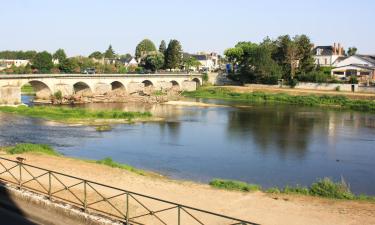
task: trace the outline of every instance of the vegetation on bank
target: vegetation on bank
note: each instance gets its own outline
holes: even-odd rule
[[[183,95],[187,97],[209,98],[242,101],[250,103],[280,103],[297,105],[308,106],[322,106],[339,107],[345,109],[349,109],[358,111],[362,111],[375,112],[375,101],[367,100],[357,100],[349,99],[344,96],[329,96],[325,95],[319,96],[315,95],[299,96],[294,96],[282,93],[275,94],[259,92],[240,93],[234,92],[226,88],[207,87],[205,88],[200,88],[196,91],[192,92],[184,92]]]
[[[59,156],[60,154],[51,147],[49,145],[41,144],[22,143],[14,146],[9,147],[5,147],[4,150],[9,154],[16,154],[31,153],[29,152],[36,153],[40,153],[55,156]]]
[[[96,127],[96,131],[101,132],[111,131],[112,129],[112,127],[108,125],[101,125],[103,126],[98,126]]]
[[[21,91],[23,94],[27,94],[30,95],[35,94],[35,90],[34,89],[31,85],[27,84],[23,86],[22,85]]]
[[[3,106],[5,107],[0,107],[0,112],[11,113],[32,117],[48,119],[60,121],[72,121],[83,120],[106,119],[121,119],[131,121],[134,119],[143,118],[147,118],[151,117],[151,112],[125,112],[116,110],[100,111],[95,111],[79,108],[50,107],[44,106],[39,106],[29,107],[25,106],[13,107],[7,107]]]
[[[246,192],[257,191],[263,191],[267,193],[271,193],[278,194],[282,193],[285,194],[298,194],[302,195],[313,196],[336,199],[357,200],[364,200],[375,201],[375,196],[360,195],[356,195],[352,193],[348,185],[343,180],[340,182],[335,182],[328,178],[320,179],[308,187],[299,186],[299,185],[293,187],[291,186],[287,186],[281,189],[277,187],[270,188],[268,189],[264,189],[260,186],[255,184],[251,184],[244,182],[231,180],[215,179],[209,182],[210,186],[221,189],[242,191]]]
[[[117,168],[126,170],[143,176],[147,174],[146,173],[144,170],[138,169],[129,165],[125,164],[123,164],[113,161],[112,158],[111,158],[108,157],[101,160],[95,161],[95,163],[108,166],[113,168]]]

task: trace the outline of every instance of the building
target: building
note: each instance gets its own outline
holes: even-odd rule
[[[358,80],[362,83],[366,83],[373,82],[375,81],[375,56],[371,55],[355,55],[353,56],[347,57],[347,58],[335,64],[336,68],[332,69],[331,74],[333,76],[343,79],[347,79],[351,76],[357,76]]]
[[[0,70],[3,70],[11,67],[14,66],[16,67],[25,66],[31,62],[28,60],[12,59],[0,59]]]
[[[138,67],[138,63],[136,59],[133,57],[126,59],[120,59],[119,61],[126,67]]]
[[[206,71],[212,71],[220,68],[220,55],[217,55],[219,54],[212,52],[213,53],[199,52],[196,54],[190,54],[190,56],[195,58],[200,62],[200,66],[198,68],[199,70]]]
[[[320,66],[324,66],[329,67],[327,66],[332,66],[339,61],[343,60],[345,57],[345,53],[344,49],[339,42],[337,45],[335,42],[333,46],[316,46],[313,50],[314,57],[315,61],[315,64]]]

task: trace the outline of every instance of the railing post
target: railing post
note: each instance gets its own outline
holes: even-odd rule
[[[84,180],[84,210],[86,213],[87,209],[87,186],[86,188],[87,184],[87,182],[88,181]]]
[[[178,225],[182,224],[181,223],[181,207],[182,206],[178,205]]]
[[[49,183],[48,192],[49,200],[53,199],[52,198],[51,193],[52,193],[51,190],[51,172],[50,171],[48,172],[49,178]]]
[[[126,196],[126,225],[130,225],[129,222],[129,194],[127,191]]]
[[[22,162],[18,162],[19,168],[19,189],[21,189],[22,185]]]

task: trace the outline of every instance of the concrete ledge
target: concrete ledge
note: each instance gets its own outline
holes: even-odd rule
[[[27,218],[40,224],[51,225],[65,225],[69,224],[80,225],[120,225],[122,223],[97,215],[85,213],[77,207],[57,201],[51,201],[41,195],[31,192],[23,190],[19,190],[13,186],[9,185],[0,184],[0,188],[2,196],[0,196],[0,206],[11,212],[18,213],[21,211],[23,217]]]

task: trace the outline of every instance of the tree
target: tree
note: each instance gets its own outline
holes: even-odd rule
[[[171,40],[168,45],[165,56],[165,68],[172,69],[174,69],[180,67],[182,63],[182,48],[180,42],[177,40]]]
[[[58,60],[59,62],[59,63],[63,61],[67,58],[65,51],[62,49],[58,49],[53,55],[53,59]]]
[[[147,39],[144,39],[138,44],[136,48],[135,55],[137,59],[140,59],[152,53],[156,52],[156,48],[154,44],[151,40]]]
[[[120,60],[123,61],[130,61],[132,58],[131,54],[127,53],[128,54],[122,55],[120,56]]]
[[[195,57],[189,56],[188,57],[184,57],[183,60],[183,64],[186,70],[190,70],[193,66],[193,68],[198,68],[201,64]]]
[[[154,72],[158,70],[163,67],[164,63],[164,55],[161,53],[159,53],[157,54],[145,56],[147,57],[144,59],[144,68],[150,70]]]
[[[159,52],[163,54],[165,54],[166,48],[166,42],[163,40],[162,40],[159,47]]]
[[[349,48],[347,52],[348,56],[351,56],[356,55],[357,51],[357,48],[355,47],[349,47]]]
[[[299,52],[298,54],[300,58],[299,60],[298,67],[298,73],[302,73],[306,74],[312,72],[315,68],[314,60],[312,51],[313,45],[310,40],[306,35],[302,35],[294,37],[294,41],[296,44]]]
[[[115,53],[112,47],[112,45],[109,45],[108,49],[105,51],[104,56],[104,57],[108,59],[112,59],[116,57]]]
[[[52,56],[51,54],[45,51],[39,53],[37,53],[34,58],[33,61],[33,67],[39,71],[41,73],[49,73],[53,67]]]
[[[80,71],[79,64],[78,66],[78,61],[73,58],[67,58],[61,61],[60,61],[59,65],[59,69],[61,73],[74,73],[78,71]]]
[[[103,54],[99,51],[96,51],[92,53],[89,55],[89,58],[93,58],[99,60],[103,58]]]

